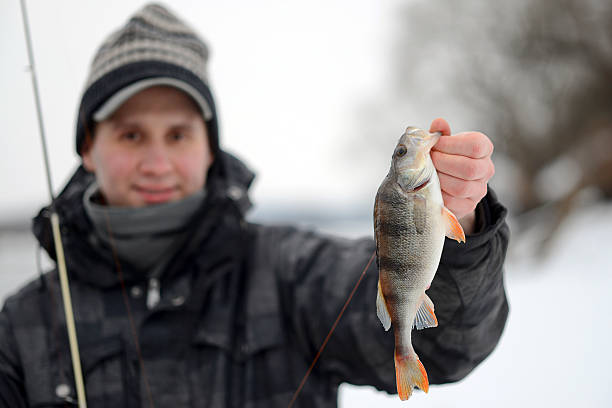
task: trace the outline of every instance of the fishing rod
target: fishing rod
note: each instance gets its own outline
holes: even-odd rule
[[[34,59],[33,50],[29,27],[25,0],[20,0],[26,44],[28,52],[29,65],[36,108],[38,121],[39,131],[43,153],[48,190],[51,199],[50,212],[50,217],[56,254],[56,261],[59,277],[66,322],[67,330],[76,389],[78,405],[81,408],[87,407],[85,390],[82,371],[72,303],[65,259],[64,254],[60,230],[60,221],[59,216],[55,208],[55,198],[53,190],[46,136],[45,135]]]

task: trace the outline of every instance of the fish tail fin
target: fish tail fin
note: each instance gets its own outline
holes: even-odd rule
[[[429,386],[426,370],[414,352],[409,355],[399,355],[396,351],[395,356],[396,382],[398,394],[401,400],[406,400],[411,396],[413,387],[416,386],[427,393]]]

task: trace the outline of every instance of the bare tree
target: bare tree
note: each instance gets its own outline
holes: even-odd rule
[[[561,158],[575,163],[573,169],[580,171],[573,178],[559,173],[553,176],[567,178],[567,184],[557,197],[559,208],[571,208],[570,203],[586,185],[596,186],[607,197],[612,197],[612,70],[612,3],[608,0],[550,0],[505,2],[437,0],[425,2],[414,2],[404,7],[399,14],[399,22],[392,89],[398,102],[427,82],[429,88],[420,92],[428,94],[430,100],[447,100],[470,110],[496,143],[496,151],[509,156],[517,166],[520,176],[514,190],[519,194],[516,212],[521,213],[540,206],[552,198],[541,192],[543,171]]]

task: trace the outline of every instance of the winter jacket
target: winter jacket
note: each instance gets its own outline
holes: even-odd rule
[[[82,194],[93,178],[80,167],[54,204],[60,216],[88,402],[88,407],[230,407],[253,408],[286,407],[374,250],[373,239],[348,240],[287,227],[257,225],[245,221],[244,214],[249,205],[246,191],[254,176],[236,159],[221,152],[208,180],[206,202],[189,227],[190,238],[168,266],[158,283],[149,281],[146,276],[113,258],[111,249],[101,250],[82,205]],[[434,385],[461,380],[495,348],[509,313],[501,274],[510,232],[504,220],[506,212],[490,191],[480,205],[485,219],[483,230],[460,245],[447,238],[438,272],[428,292],[435,305],[439,326],[413,333],[413,344]],[[7,299],[0,315],[0,405],[8,407],[56,407],[77,405],[57,271],[49,271]],[[376,316],[377,267],[373,262],[297,400],[296,407],[336,407],[339,383],[367,384],[391,393],[396,393],[392,331],[385,333]],[[55,258],[46,208],[35,218],[34,231],[42,246]],[[161,301],[151,309],[147,308],[146,297],[158,289]]]

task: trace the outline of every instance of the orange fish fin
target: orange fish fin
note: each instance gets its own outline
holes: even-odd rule
[[[454,214],[449,210],[446,207],[442,206],[442,212],[443,218],[446,223],[446,236],[459,242],[465,242],[465,235],[463,229]]]
[[[396,351],[395,357],[396,379],[396,384],[398,393],[401,400],[406,400],[411,396],[413,387],[416,386],[427,393],[429,386],[426,370],[415,353],[408,356],[399,356]]]
[[[390,329],[391,325],[391,320],[386,304],[379,280],[378,283],[378,290],[376,303],[377,311],[377,315],[383,326],[386,332]]]
[[[434,312],[434,305],[430,298],[424,293],[422,299],[422,301],[418,309],[413,323],[413,327],[419,330],[432,327],[438,327],[438,322]]]

